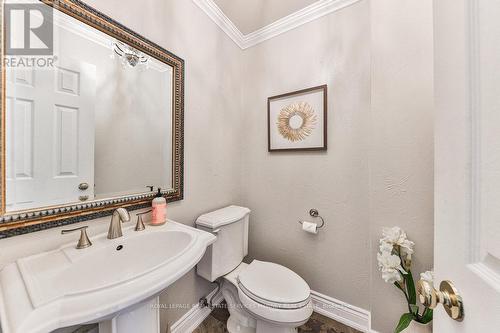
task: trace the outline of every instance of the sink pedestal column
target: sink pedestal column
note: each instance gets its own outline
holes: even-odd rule
[[[99,323],[99,333],[135,333],[139,332],[146,333],[160,333],[159,312],[159,296],[139,304],[130,309],[126,310],[110,320]]]

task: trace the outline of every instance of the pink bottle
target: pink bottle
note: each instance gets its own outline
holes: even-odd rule
[[[158,188],[158,192],[152,202],[152,216],[151,225],[163,225],[166,221],[166,213],[167,203],[161,192],[161,188]]]

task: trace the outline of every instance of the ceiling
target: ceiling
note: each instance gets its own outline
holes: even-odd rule
[[[317,2],[317,0],[213,0],[215,3],[232,22],[242,34],[246,35],[274,22],[279,19],[291,14],[313,3]]]

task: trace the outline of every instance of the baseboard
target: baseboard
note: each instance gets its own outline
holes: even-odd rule
[[[208,307],[201,308],[198,303],[184,315],[176,322],[170,327],[170,333],[190,333],[194,331],[209,315],[211,313],[211,309]],[[222,292],[215,292],[218,290],[213,290],[206,298],[209,299],[215,295],[212,301],[213,305],[217,305],[221,303],[223,299]]]
[[[337,321],[360,331],[370,333],[378,333],[370,328],[371,320],[369,311],[360,308],[341,301],[314,291],[311,291],[312,302],[314,311],[329,318]],[[171,326],[170,333],[191,333],[208,317],[211,311],[208,307],[202,308],[197,304],[190,309],[187,313]],[[218,292],[214,297],[213,304],[219,304],[223,301],[222,293]],[[207,298],[211,297],[215,294],[215,290],[209,294]]]
[[[370,312],[366,310],[349,304],[312,290],[311,293],[314,311],[320,314],[363,332],[374,332],[370,330]]]

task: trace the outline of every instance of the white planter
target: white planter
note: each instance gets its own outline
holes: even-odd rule
[[[410,324],[406,329],[401,332],[404,333],[431,333],[432,331],[432,327],[431,323],[426,324],[422,324],[417,322],[413,320]]]

